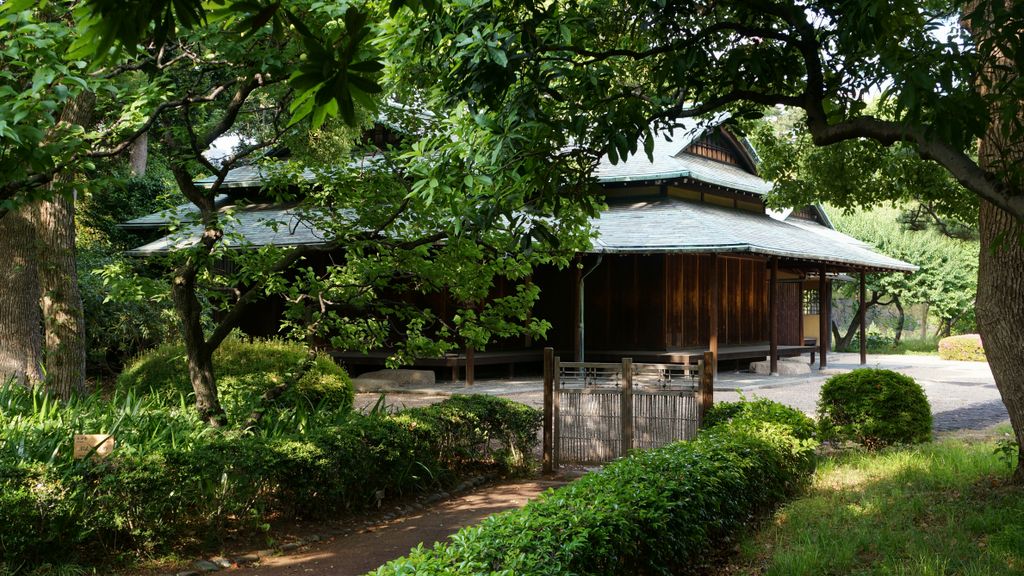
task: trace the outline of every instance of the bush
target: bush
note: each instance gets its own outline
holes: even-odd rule
[[[248,416],[264,392],[282,383],[304,365],[308,356],[308,349],[301,344],[279,340],[244,340],[240,337],[233,336],[226,339],[214,353],[213,362],[220,400],[231,421],[240,421]],[[182,344],[165,344],[139,357],[117,379],[118,390],[133,390],[138,393],[155,394],[176,403],[179,396],[193,394],[188,375],[185,352]],[[353,384],[347,373],[328,356],[321,354],[315,358],[313,366],[288,391],[281,400],[289,406],[300,405],[321,410],[346,411],[351,409],[354,396]]]
[[[402,574],[439,575],[500,574],[559,575],[700,573],[710,554],[724,539],[736,533],[754,514],[769,510],[806,482],[814,444],[788,436],[784,426],[769,424],[759,430],[725,423],[701,432],[695,441],[676,443],[660,449],[634,451],[631,455],[558,490],[547,492],[523,508],[489,517],[477,526],[469,527],[430,549],[420,547],[374,572],[381,576]]]
[[[932,416],[930,406],[922,388],[912,378],[890,370],[870,369],[859,369],[829,378],[822,387],[818,408],[819,430],[823,438],[844,441],[855,441],[872,449],[896,443],[917,443],[929,441],[931,437]]]
[[[965,335],[951,336],[940,340],[938,345],[939,357],[945,360],[978,361],[987,361],[981,338],[979,334],[963,334]]]
[[[434,406],[395,413],[356,414],[346,409],[343,418],[310,419],[303,428],[282,420],[258,434],[233,430],[214,430],[204,425],[186,402],[179,408],[168,407],[165,399],[134,395],[131,390],[108,400],[97,395],[73,399],[66,405],[55,404],[39,391],[0,386],[0,567],[28,569],[43,562],[101,562],[126,551],[161,552],[172,544],[220,537],[228,529],[259,529],[271,518],[317,518],[378,505],[383,500],[447,486],[466,474],[486,468],[504,473],[516,471],[502,454],[532,454],[540,417],[538,411],[501,398],[456,397]],[[82,431],[114,433],[119,444],[111,456],[100,462],[70,459],[72,435]]]
[[[800,411],[777,402],[764,398],[760,398],[752,401],[723,402],[714,404],[712,408],[706,413],[703,424],[703,428],[710,428],[726,422],[759,422],[780,424],[788,427],[794,437],[803,440],[815,438],[817,427],[814,421]]]

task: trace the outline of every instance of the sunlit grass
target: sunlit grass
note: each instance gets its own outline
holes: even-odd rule
[[[894,449],[879,453],[847,452],[829,457],[820,464],[808,494],[781,509],[769,523],[742,544],[739,560],[729,573],[787,576],[809,575],[998,575],[1024,574],[1024,488],[1006,485],[1011,468],[994,453],[995,443],[952,439],[919,447]]]

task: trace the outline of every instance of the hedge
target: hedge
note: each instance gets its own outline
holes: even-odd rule
[[[130,441],[103,462],[72,461],[67,453],[50,463],[19,458],[17,448],[0,440],[0,574],[44,563],[101,563],[126,552],[167,550],[171,545],[221,538],[227,529],[263,529],[271,519],[328,517],[339,512],[377,506],[381,500],[440,488],[456,481],[459,476],[484,468],[512,473],[534,449],[541,413],[526,406],[496,397],[456,397],[431,407],[411,409],[394,414],[349,414],[341,424],[320,426],[303,434],[258,435],[208,430],[176,444],[165,441],[149,446]],[[32,393],[11,389],[1,392],[8,396]],[[64,426],[63,420],[45,426]],[[78,418],[65,414],[54,418]]]
[[[746,421],[774,423],[784,425],[789,427],[793,436],[799,439],[810,439],[815,437],[817,432],[817,424],[802,412],[786,405],[763,398],[750,401],[723,402],[715,403],[705,415],[703,424],[706,429],[725,422],[736,421]]]
[[[978,334],[963,334],[965,335],[952,336],[941,339],[938,344],[939,357],[946,360],[973,361],[987,361],[987,359],[980,335]]]
[[[415,573],[419,575],[528,574],[532,576],[572,574],[666,574],[699,573],[714,549],[727,537],[734,534],[756,514],[774,507],[804,484],[813,464],[814,442],[795,438],[788,426],[749,420],[726,422],[700,432],[694,441],[676,443],[660,449],[638,451],[565,487],[545,493],[522,509],[491,516],[476,526],[465,528],[444,543],[413,549],[408,556],[387,563],[371,574],[386,576]]]

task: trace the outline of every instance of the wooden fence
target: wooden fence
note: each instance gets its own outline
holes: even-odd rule
[[[709,351],[686,364],[635,364],[627,357],[620,363],[589,363],[561,362],[549,347],[545,352],[544,377],[543,468],[547,473],[564,463],[603,463],[624,455],[633,448],[654,448],[678,440],[693,439],[705,412],[713,403],[713,356]]]

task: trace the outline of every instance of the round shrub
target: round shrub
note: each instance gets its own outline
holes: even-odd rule
[[[932,421],[930,405],[921,386],[908,376],[890,370],[872,369],[858,369],[845,374],[833,376],[826,381],[822,388],[818,406],[819,429],[823,438],[844,441],[854,441],[873,449],[892,444],[925,442],[930,440]]]
[[[303,368],[308,358],[308,348],[301,344],[274,339],[249,341],[232,335],[223,342],[213,355],[214,371],[221,403],[232,420],[246,417],[264,392],[287,381]],[[184,346],[180,343],[163,345],[139,357],[126,368],[118,378],[117,385],[120,391],[134,390],[140,393],[153,393],[165,396],[175,404],[179,395],[192,395],[192,388],[189,380]],[[316,357],[312,365],[287,392],[282,398],[285,403],[293,405],[301,404],[324,409],[350,411],[354,396],[353,385],[347,373],[328,356],[321,354]]]
[[[804,440],[813,438],[816,433],[816,426],[813,420],[798,410],[777,402],[764,398],[760,398],[752,401],[742,400],[735,402],[723,402],[714,404],[705,416],[703,427],[708,428],[728,422],[750,422],[779,424],[789,427],[792,435],[798,439]]]
[[[941,339],[938,344],[939,357],[946,360],[975,361],[987,361],[981,338],[979,334],[965,334],[963,335],[953,336]]]

